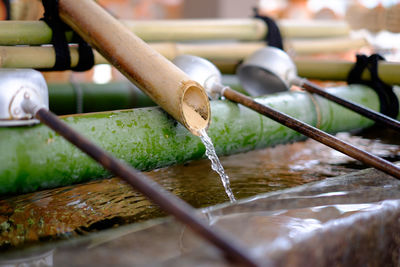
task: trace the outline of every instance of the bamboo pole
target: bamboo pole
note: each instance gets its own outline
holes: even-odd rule
[[[170,62],[135,35],[92,0],[82,0],[78,1],[68,0],[58,0],[60,18],[91,45],[132,82],[147,94],[168,113],[182,124],[195,135],[200,135],[200,130],[207,128],[209,124],[210,110],[208,98],[203,88]]]
[[[368,44],[367,40],[363,38],[356,38],[343,37],[339,38],[331,38],[308,40],[297,40],[289,41],[285,42],[285,50],[289,50],[293,51],[297,55],[302,55],[324,53],[336,53],[345,51],[354,50],[367,46]]]
[[[260,19],[201,19],[199,20],[165,20],[143,21],[122,21],[127,28],[146,41],[176,41],[199,40],[213,40],[230,39],[245,41],[257,41],[261,40],[266,36],[267,30],[266,25]],[[51,42],[52,33],[50,28],[43,21],[0,21],[0,45],[34,45],[47,44]],[[286,20],[278,21],[283,37],[288,38],[314,38],[344,36],[349,34],[349,28],[347,24],[343,22],[325,22],[321,21],[307,22],[302,22]],[[69,38],[73,35],[68,33]]]
[[[281,33],[284,37],[299,38],[317,38],[326,37],[345,36],[349,34],[351,29],[349,25],[345,21],[325,20],[299,20],[280,20],[278,24],[280,28]]]
[[[88,114],[62,117],[62,120],[107,151],[139,170],[148,170],[179,163],[203,157],[205,151],[200,139],[192,135],[168,116],[158,107]],[[0,128],[0,194],[34,191],[41,189],[77,183],[93,179],[111,176],[92,160],[43,125],[30,127]],[[214,143],[218,155],[233,154],[302,139],[302,135],[251,110],[227,101],[212,101],[212,123],[208,132]],[[278,110],[327,132],[332,133],[359,129],[371,126],[373,122],[355,113],[317,96],[312,100],[309,94],[298,92],[285,92],[278,94],[257,98],[258,103],[272,106]],[[358,84],[346,87],[330,88],[329,92],[361,104],[375,110],[379,110],[379,99],[372,89]],[[398,97],[400,92],[396,89]]]
[[[33,68],[37,69],[46,68],[52,68],[55,63],[55,54],[54,50],[52,46],[44,46],[38,47],[32,46],[28,47],[18,46],[0,46],[0,68]],[[77,47],[70,47],[71,63],[71,67],[75,67],[77,65],[79,58],[78,51]],[[94,51],[95,59],[95,64],[108,64],[108,61],[103,57],[96,51]]]
[[[112,110],[133,108],[154,106],[155,104],[149,97],[128,81],[114,82],[104,84],[84,83],[48,83],[49,101],[49,109],[53,112],[59,115],[93,112]],[[76,92],[81,89],[80,93]]]
[[[231,42],[221,42],[209,44],[200,43],[164,43],[149,43],[150,46],[168,59],[172,59],[183,54],[190,54],[206,58],[210,60],[219,61],[223,60],[236,61],[242,60],[261,48],[265,47],[265,42],[249,42],[245,43]],[[44,46],[40,47],[30,46],[0,46],[1,67],[39,68],[43,66],[45,68],[51,68],[54,64],[54,54],[51,46]],[[316,39],[312,41],[297,40],[285,42],[285,46],[286,50],[291,50],[299,55],[332,52],[336,52],[347,51],[351,49],[357,49],[367,44],[365,39],[337,38],[331,38],[329,39]],[[71,66],[75,66],[78,60],[78,55],[76,47],[71,46],[71,58],[72,62]],[[95,52],[95,64],[101,64],[108,63],[105,59]]]
[[[302,77],[306,77],[310,79],[331,80],[346,80],[349,72],[354,65],[354,62],[342,60],[330,60],[306,58],[296,58],[295,62],[298,71],[298,75]],[[396,62],[390,62],[380,61],[378,67],[378,72],[379,76],[385,83],[392,84],[400,84],[400,63]],[[370,79],[370,75],[368,71],[364,71],[362,78],[367,80]]]
[[[243,47],[239,44],[226,45],[221,48],[221,45],[208,45],[204,48],[201,44],[196,46],[192,45],[167,43],[168,44],[151,44],[151,46],[169,59],[171,59],[182,54],[190,54],[207,58],[217,65],[221,72],[231,74],[235,73],[236,68],[239,64],[239,60],[243,59],[247,53],[250,54],[259,49],[260,43],[251,43],[247,46]],[[0,67],[5,68],[51,68],[55,63],[54,50],[52,47],[38,47],[0,46]],[[335,60],[304,58],[294,58],[299,76],[311,79],[344,81],[355,62],[340,60]],[[384,62],[380,61],[378,69],[379,75],[383,81],[389,84],[400,84],[400,64],[397,62]],[[71,46],[71,67],[76,66],[78,59],[77,49]],[[105,64],[109,62],[95,51],[95,64]],[[371,79],[369,74],[366,70],[363,74],[364,79]],[[225,50],[222,54],[218,56],[218,51]],[[240,53],[234,54],[238,47]],[[227,59],[224,55],[229,55]]]
[[[258,19],[193,19],[191,20],[164,20],[142,21],[123,21],[124,25],[147,41],[174,41],[197,40],[215,40],[232,39],[246,41],[262,40],[266,36],[267,32],[267,28],[264,22]]]

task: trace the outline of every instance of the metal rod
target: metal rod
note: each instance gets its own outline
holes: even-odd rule
[[[237,241],[233,240],[225,234],[218,232],[211,228],[200,219],[197,216],[194,209],[185,202],[165,190],[155,182],[152,181],[144,175],[118,160],[85,138],[59,119],[57,116],[44,108],[40,108],[35,114],[35,117],[62,136],[91,157],[112,173],[124,180],[133,187],[159,206],[168,213],[171,214],[199,235],[210,242],[224,252],[228,259],[233,260],[246,266],[259,266],[245,251],[244,249],[237,245]]]
[[[385,115],[363,106],[359,105],[355,103],[336,96],[324,90],[315,84],[307,80],[304,80],[302,86],[305,90],[311,93],[315,93],[316,94],[332,101],[338,104],[358,113],[382,125],[387,126],[395,130],[400,132],[400,122]]]
[[[306,136],[324,144],[362,162],[382,171],[393,176],[397,179],[400,179],[400,168],[393,164],[385,160],[371,154],[339,139],[316,128],[300,121],[292,117],[267,106],[261,104],[248,97],[229,88],[225,88],[223,91],[223,96],[232,101],[239,103],[256,111],[296,131],[297,131]]]

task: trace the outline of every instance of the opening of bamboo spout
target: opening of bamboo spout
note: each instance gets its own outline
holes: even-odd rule
[[[200,131],[204,129],[207,130],[210,120],[210,107],[208,97],[202,87],[196,83],[191,80],[186,86],[184,90],[182,101],[182,113],[184,121],[185,127],[189,130],[194,134],[198,136],[200,135]]]

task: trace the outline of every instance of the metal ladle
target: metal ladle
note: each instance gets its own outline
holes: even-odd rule
[[[317,85],[297,75],[297,69],[291,58],[283,51],[274,47],[266,47],[257,51],[244,61],[244,62],[238,69],[237,74],[241,84],[248,93],[253,96],[258,96],[271,93],[289,90],[292,84],[303,88],[307,91],[321,96],[347,108],[381,124],[400,132],[400,122],[385,115],[368,108],[329,93]]]
[[[324,144],[347,155],[364,163],[391,175],[400,180],[400,168],[390,162],[375,156],[335,137],[316,128],[270,107],[259,103],[251,98],[233,90],[227,86],[224,86],[221,82],[221,73],[212,63],[202,58],[190,55],[180,55],[171,61],[189,75],[193,79],[202,85],[211,98],[218,98],[222,96],[234,102],[239,103],[253,110],[306,136]]]

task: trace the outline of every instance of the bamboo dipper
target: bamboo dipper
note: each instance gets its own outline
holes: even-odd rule
[[[199,135],[199,130],[208,128],[210,120],[210,107],[208,98],[202,86],[191,79],[182,71],[136,36],[92,0],[59,0],[59,12],[60,18],[82,37],[86,41],[99,51],[104,57],[131,81],[147,94],[168,113],[182,124],[195,135]]]

